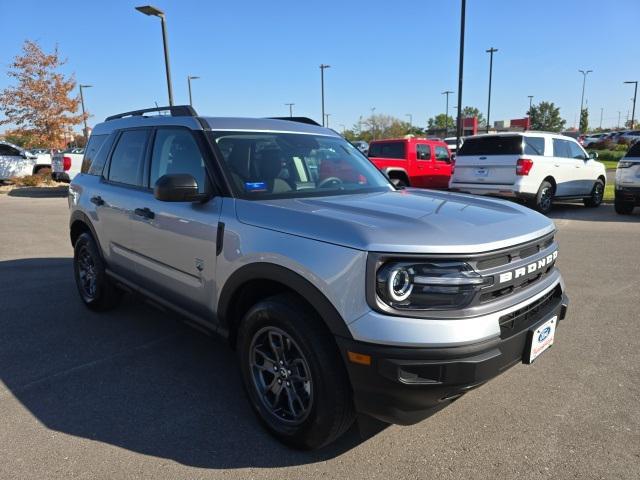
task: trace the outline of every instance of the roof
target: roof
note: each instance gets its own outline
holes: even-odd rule
[[[442,139],[438,138],[434,138],[412,137],[404,137],[400,138],[389,138],[374,140],[371,141],[370,144],[382,142],[408,142],[408,143],[417,141],[424,142],[429,142],[444,143]]]
[[[319,126],[294,121],[266,118],[258,118],[187,116],[155,115],[138,115],[121,118],[117,118],[97,124],[92,133],[97,135],[110,133],[115,130],[126,128],[149,126],[181,126],[196,130],[233,131],[272,131],[321,135],[330,136],[339,136],[335,131]]]

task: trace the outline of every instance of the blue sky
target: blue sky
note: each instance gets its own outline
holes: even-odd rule
[[[167,14],[175,103],[188,103],[186,75],[197,75],[202,78],[193,82],[194,105],[201,114],[227,116],[268,116],[289,114],[285,102],[295,102],[294,113],[320,120],[320,62],[332,65],[326,72],[326,107],[332,127],[350,126],[375,109],[404,119],[411,112],[415,124],[424,125],[427,118],[444,111],[444,90],[457,90],[458,49],[460,2],[456,0],[390,1],[241,0],[233,2],[182,0],[150,0]],[[604,108],[603,126],[616,126],[619,110],[624,120],[630,107],[633,88],[622,81],[640,79],[640,65],[636,53],[640,0],[536,0],[468,0],[463,105],[477,106],[486,115],[489,59],[485,49],[495,47],[491,120],[523,117],[528,107],[527,95],[534,95],[534,101],[554,101],[571,127],[579,110],[582,77],[578,68],[595,70],[588,76],[586,95],[593,125],[599,125],[600,108]],[[75,74],[78,81],[95,85],[85,95],[92,125],[112,113],[167,103],[159,19],[139,14],[134,8],[145,0],[67,1],[0,0],[0,18],[4,18],[0,46],[0,89],[7,85],[6,69],[25,39],[37,40],[47,51],[57,45],[68,61],[63,71]]]

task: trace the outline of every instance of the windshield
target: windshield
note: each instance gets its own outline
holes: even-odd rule
[[[380,171],[355,147],[340,137],[279,132],[212,132],[213,138],[224,159],[227,172],[238,195],[247,199],[287,198],[361,193],[392,190],[393,187]]]

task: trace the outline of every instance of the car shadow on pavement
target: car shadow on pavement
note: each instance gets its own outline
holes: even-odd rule
[[[278,467],[318,462],[335,457],[363,442],[355,426],[337,442],[317,452],[295,451],[281,445],[263,430],[245,399],[235,354],[224,340],[202,334],[181,322],[178,316],[152,307],[138,296],[126,295],[118,309],[107,313],[92,313],[82,305],[72,278],[72,260],[67,257],[0,261],[0,398],[0,415],[3,402],[19,400],[35,418],[49,429],[196,467],[221,469],[255,467]],[[7,428],[24,428],[8,423]]]
[[[47,187],[20,187],[14,188],[8,192],[8,196],[19,197],[44,198],[67,197],[69,187],[65,185],[61,186]]]

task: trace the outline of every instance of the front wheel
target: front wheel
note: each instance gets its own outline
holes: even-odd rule
[[[589,197],[583,199],[583,202],[586,207],[594,208],[599,206],[602,202],[604,194],[604,190],[605,186],[602,180],[598,179],[594,184],[591,193]]]
[[[623,215],[627,215],[631,214],[634,208],[634,202],[626,202],[616,197],[614,203],[614,208],[617,213]]]
[[[278,295],[262,301],[251,308],[242,321],[238,339],[238,350],[244,386],[252,407],[268,431],[285,444],[299,449],[316,449],[328,444],[344,433],[353,422],[354,416],[350,388],[347,375],[334,340],[319,318],[294,295]]]
[[[545,214],[549,213],[551,209],[553,204],[554,188],[552,184],[547,181],[543,181],[535,197],[534,202],[534,208],[541,213]]]

